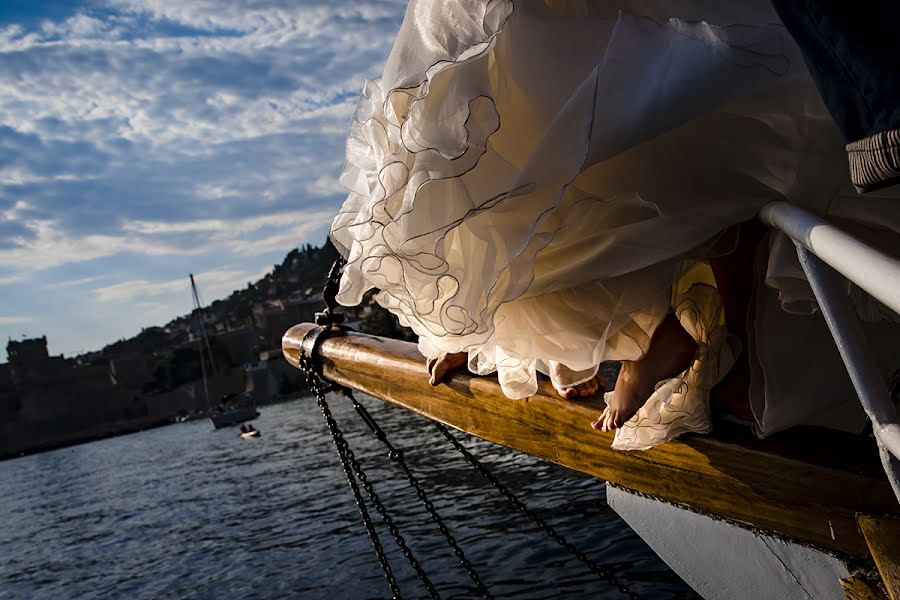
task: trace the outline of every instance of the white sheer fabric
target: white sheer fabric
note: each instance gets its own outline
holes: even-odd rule
[[[412,0],[381,80],[367,82],[351,123],[342,182],[351,192],[332,225],[331,238],[347,259],[338,300],[354,306],[368,289],[378,288],[377,301],[418,334],[423,355],[466,351],[474,373],[496,372],[507,396],[520,399],[537,391],[537,372],[548,373],[548,361],[559,361],[579,373],[576,383],[592,377],[601,360],[641,358],[655,329],[671,307],[677,283],[689,275],[706,242],[727,226],[751,218],[764,203],[780,196],[821,214],[847,179],[843,145],[810,80],[798,52],[766,2],[522,2],[471,0],[436,2]],[[630,422],[643,423],[686,381],[699,392],[680,399],[682,414],[701,414],[684,402],[707,405],[707,391],[734,353],[715,317],[714,295],[699,299],[703,314],[683,310],[682,322],[715,359],[716,369],[696,363]],[[621,447],[641,447],[672,436],[636,436],[642,425],[623,429]],[[709,423],[687,418],[669,431],[703,430]]]

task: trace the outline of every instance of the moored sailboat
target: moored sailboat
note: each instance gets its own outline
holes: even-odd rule
[[[204,396],[209,418],[216,429],[240,424],[258,417],[259,413],[256,409],[253,395],[249,393],[237,394],[228,394],[222,397],[216,407],[212,406],[210,399],[208,376],[208,369],[214,377],[218,372],[206,330],[203,310],[193,275],[189,274],[197,326],[199,330],[198,341]]]

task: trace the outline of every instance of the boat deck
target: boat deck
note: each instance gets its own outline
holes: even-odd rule
[[[319,347],[318,356],[327,379],[415,412],[471,434],[599,478],[619,486],[708,514],[849,556],[870,559],[869,549],[857,523],[857,513],[897,513],[897,502],[882,469],[873,438],[814,428],[798,428],[759,441],[746,427],[718,422],[712,436],[689,435],[647,451],[623,452],[611,449],[613,434],[594,431],[589,425],[603,409],[603,400],[573,401],[560,399],[549,385],[525,400],[506,399],[494,377],[476,377],[464,372],[454,373],[444,385],[429,386],[424,361],[414,344],[351,332],[328,338]],[[283,337],[283,350],[287,360],[297,367],[301,340],[316,325],[305,323],[293,327]]]

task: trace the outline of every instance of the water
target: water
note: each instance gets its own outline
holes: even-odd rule
[[[216,431],[205,419],[1,462],[0,531],[0,597],[5,600],[124,598],[129,600],[164,599],[384,598],[390,595],[320,416],[312,399],[266,407],[255,424],[263,435],[259,440],[240,440],[236,428]],[[403,410],[367,398],[366,403],[397,446],[406,449],[406,459],[473,564],[496,598],[622,598],[538,530],[496,493],[426,421]],[[621,573],[622,581],[646,598],[697,598],[605,504],[602,482],[458,433],[464,444],[508,486],[593,559]],[[351,444],[409,544],[444,598],[474,598],[473,588],[405,481],[346,402],[336,398],[331,405]],[[423,588],[383,528],[382,540],[406,598],[423,597]]]

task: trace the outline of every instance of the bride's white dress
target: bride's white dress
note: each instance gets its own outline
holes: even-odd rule
[[[617,434],[617,448],[644,448],[683,432],[708,430],[708,390],[726,373],[740,349],[727,335],[713,278],[703,259],[710,240],[731,224],[750,219],[768,201],[782,197],[820,214],[856,210],[839,193],[849,185],[843,144],[807,73],[799,52],[765,1],[720,2],[684,1],[579,2],[484,0],[412,1],[381,79],[367,82],[351,122],[342,182],[351,192],[331,227],[331,238],[347,259],[338,300],[345,305],[358,305],[367,289],[378,288],[377,301],[418,334],[423,355],[467,351],[472,372],[497,372],[504,393],[515,399],[535,393],[538,372],[548,373],[548,361],[558,361],[579,372],[576,382],[591,378],[602,360],[635,360],[642,356],[657,325],[672,308],[701,347],[691,367],[678,378],[661,383],[650,402]],[[871,219],[897,219],[896,203],[866,203]],[[765,422],[766,398],[758,408],[760,433],[782,428],[780,420]],[[779,288],[778,264],[770,269],[769,285]],[[792,286],[792,294],[806,295],[803,286]]]

